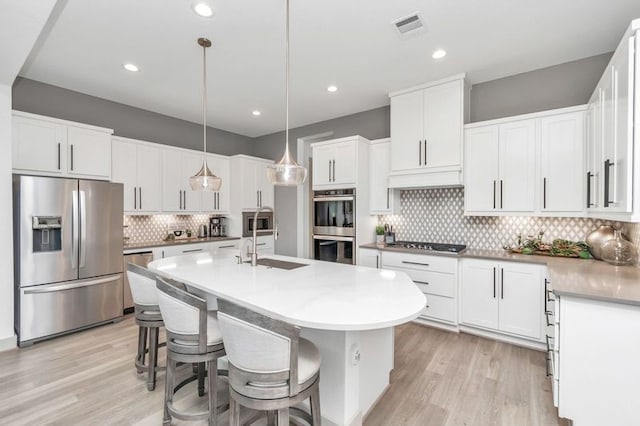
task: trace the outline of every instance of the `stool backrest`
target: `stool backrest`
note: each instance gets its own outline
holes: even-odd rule
[[[192,346],[200,353],[205,353],[207,349],[207,304],[205,300],[186,291],[184,284],[178,282],[157,277],[156,283],[158,302],[167,334],[167,344],[170,349],[174,346]]]
[[[137,305],[154,307],[158,305],[158,301],[156,291],[156,275],[144,267],[130,263],[127,264],[127,275],[134,303]]]
[[[290,324],[253,311],[223,299],[218,299],[218,321],[223,338],[229,364],[229,381],[235,391],[249,397],[263,399],[271,399],[294,396],[299,392],[298,375],[298,351],[300,328]]]

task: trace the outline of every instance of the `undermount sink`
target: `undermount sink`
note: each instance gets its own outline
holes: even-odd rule
[[[309,264],[298,263],[279,260],[267,258],[259,258],[257,262],[259,266],[260,265],[265,266],[269,268],[274,268],[286,270],[291,270],[306,266]]]

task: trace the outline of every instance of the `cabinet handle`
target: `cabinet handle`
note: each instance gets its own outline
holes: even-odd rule
[[[198,249],[193,249],[187,250],[183,250],[182,253],[186,253],[199,252],[203,250],[204,249],[200,248]]]
[[[182,192],[183,191],[179,190],[179,209],[182,210]]]
[[[256,246],[263,246],[267,245],[267,243],[257,243]]]
[[[142,206],[142,196],[141,187],[138,187],[139,197],[138,196],[139,200],[139,207],[141,211],[143,207]]]
[[[493,180],[493,207],[495,210],[496,206],[496,180]]]
[[[422,142],[420,139],[419,144],[419,166],[422,166]]]
[[[414,284],[415,283],[426,285],[429,285],[429,282],[421,281],[414,280]]]
[[[165,252],[166,251],[162,250],[162,258],[165,258]]]
[[[547,177],[543,178],[543,209],[546,209],[546,178]]]
[[[504,270],[505,269],[501,268],[501,299],[504,299]]]
[[[609,205],[614,203],[614,201],[609,200],[610,190],[609,191],[610,183],[610,168],[614,166],[615,163],[607,159],[604,163],[604,196],[603,207],[609,207]]]
[[[387,188],[387,209],[390,209],[390,190],[391,189]]]
[[[376,255],[376,269],[380,268],[379,267],[379,255]]]
[[[333,182],[335,182],[335,160],[332,160],[333,164],[333,168],[332,172],[333,178]]]
[[[493,267],[493,297],[495,300],[496,296],[496,267]]]
[[[262,196],[262,190],[260,190],[259,193],[260,203],[260,207],[264,206],[263,205]]]
[[[57,158],[58,170],[62,169],[61,168],[61,143],[58,143],[57,146]]]
[[[234,248],[234,245],[232,244],[228,245],[219,246],[218,248]]]
[[[587,174],[587,208],[589,208],[595,204],[591,203],[591,178],[595,175],[588,171]]]
[[[331,161],[330,159],[328,163],[329,169],[329,182],[333,181],[332,180],[331,175]]]
[[[425,138],[424,143],[424,166],[428,165],[427,164],[427,141]]]
[[[403,264],[418,265],[428,267],[429,265],[428,263],[424,263],[408,261],[402,261]]]
[[[259,191],[256,191],[256,206],[259,207]]]
[[[138,209],[137,208],[137,194],[136,187],[132,188],[134,189],[134,210]]]
[[[186,190],[183,190],[183,209],[186,210],[186,202],[187,204],[186,197]]]
[[[71,166],[70,168],[72,172],[74,169],[74,146],[72,143],[70,147]]]
[[[503,182],[504,181],[500,180],[500,207],[502,210],[503,206]]]

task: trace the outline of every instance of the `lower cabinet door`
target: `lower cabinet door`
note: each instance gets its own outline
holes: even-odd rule
[[[421,316],[454,323],[456,322],[455,299],[451,298],[429,294],[425,294],[427,301],[426,307],[423,310]]]
[[[500,277],[499,330],[506,332],[516,334],[538,340],[542,339],[542,322],[544,287],[542,283],[541,270],[540,266],[508,262],[500,263]]]
[[[464,259],[462,263],[461,290],[461,323],[497,330],[498,326],[499,298],[497,278],[498,263],[492,261]]]

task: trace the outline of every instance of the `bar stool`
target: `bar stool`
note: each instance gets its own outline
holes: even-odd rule
[[[208,311],[206,300],[186,291],[185,286],[179,283],[157,277],[156,281],[158,302],[164,320],[167,338],[167,361],[165,385],[164,412],[163,425],[170,425],[172,416],[181,420],[202,420],[207,419],[210,426],[217,424],[217,416],[218,412],[217,399],[218,359],[225,356],[225,351],[215,311]],[[199,364],[206,363],[208,387],[208,411],[192,413],[178,410],[172,405],[175,392],[179,390],[185,382],[175,386],[175,372],[178,363]]]
[[[314,343],[300,337],[300,328],[255,312],[223,299],[218,299],[218,320],[227,353],[229,369],[230,417],[230,425],[238,426],[240,422],[239,405],[256,410],[268,411],[268,420],[272,422],[274,411],[277,417],[277,426],[288,425],[290,413],[315,426],[321,425],[321,415],[319,395],[319,371],[321,363],[320,354]],[[311,414],[292,406],[310,397]]]
[[[158,342],[159,330],[164,325],[157,298],[156,290],[155,275],[147,269],[129,262],[127,266],[127,274],[135,307],[134,313],[136,323],[139,327],[138,342],[138,348],[135,363],[138,374],[148,371],[147,388],[150,392],[155,390],[157,371],[165,369],[157,366],[157,360],[158,348],[165,345]],[[148,364],[144,364],[147,352],[149,356]]]

